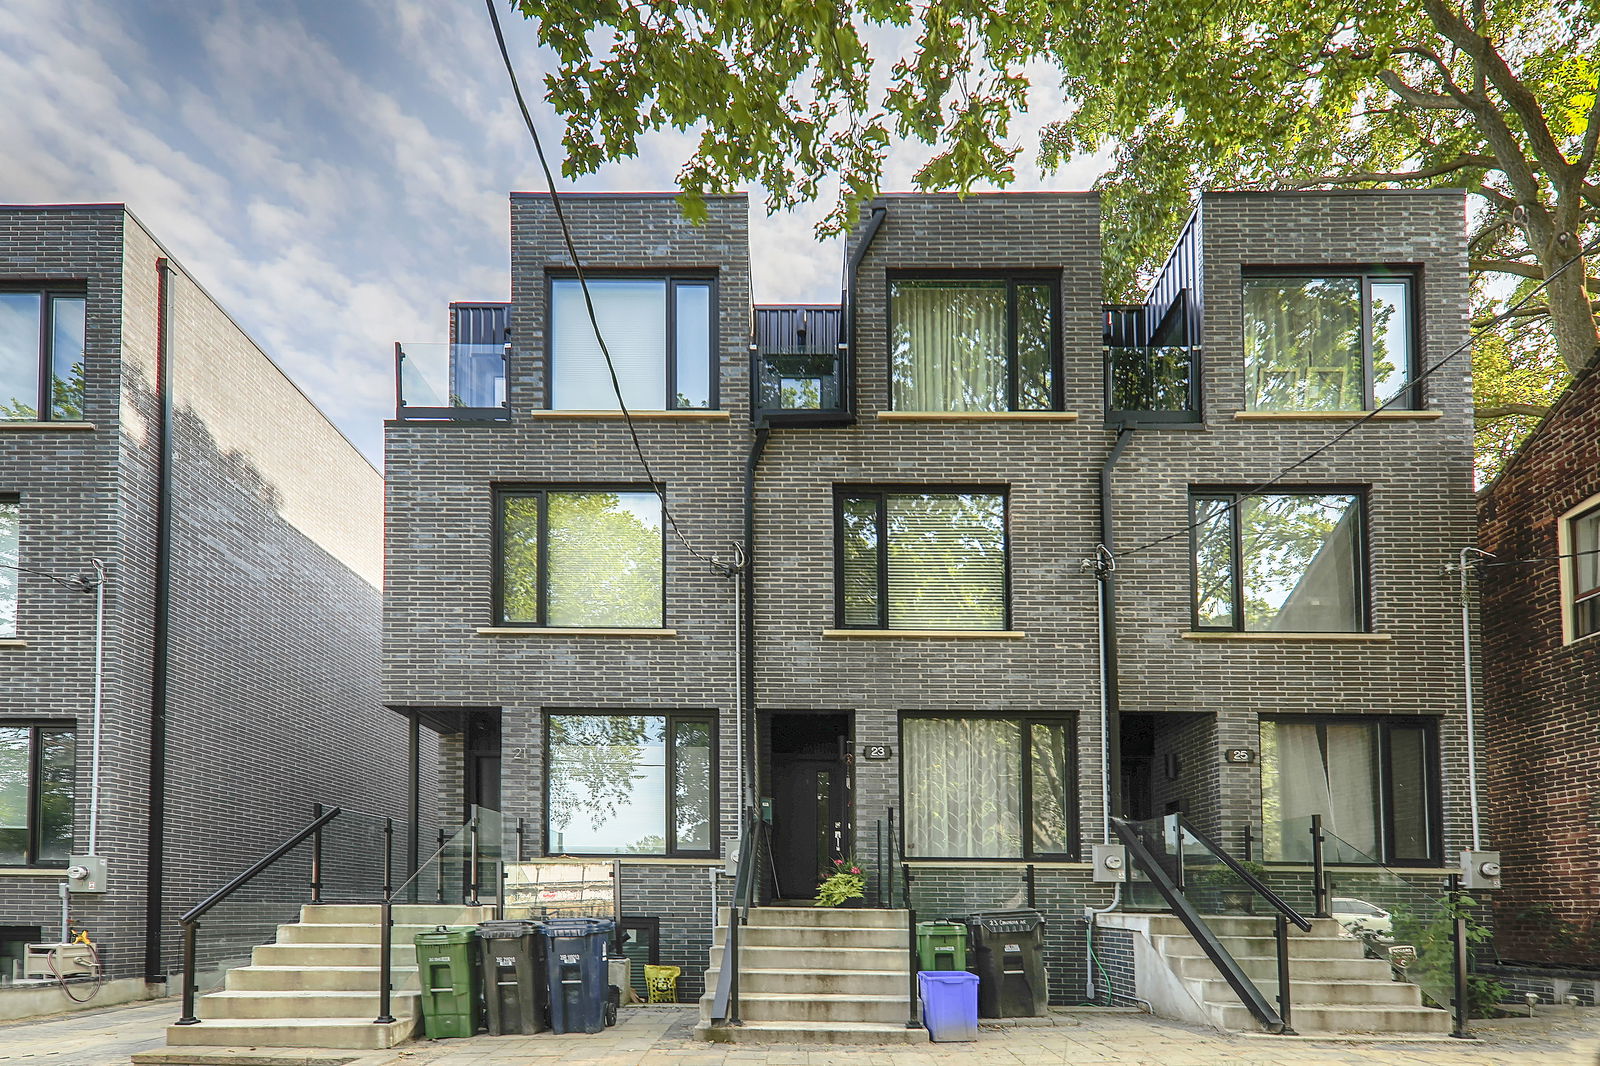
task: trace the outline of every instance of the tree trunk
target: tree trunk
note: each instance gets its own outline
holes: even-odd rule
[[[1585,279],[1585,263],[1580,259],[1550,281],[1546,291],[1549,299],[1552,336],[1557,350],[1568,370],[1575,374],[1589,364],[1600,348],[1600,332],[1592,309]],[[1541,256],[1541,263],[1547,276],[1561,266],[1568,256]]]

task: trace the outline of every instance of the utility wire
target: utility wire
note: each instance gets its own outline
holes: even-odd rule
[[[1573,264],[1600,247],[1599,237],[1561,264],[1516,302],[1493,317],[1459,346],[1422,371],[1394,396],[1365,414],[1312,451],[1284,468],[1271,478],[1242,493],[1238,493],[1221,511],[1216,511],[1177,530],[1134,547],[1116,552],[1115,557],[1120,558],[1140,553],[1187,534],[1222,515],[1231,515],[1239,507],[1239,501],[1260,494],[1317,457],[1413,390],[1416,386],[1473,345],[1480,338],[1499,326]]]
[[[612,387],[629,432],[634,450],[650,485],[660,501],[664,518],[678,540],[689,554],[724,576],[732,576],[736,569],[695,549],[682,530],[669,508],[665,493],[655,475],[642,446],[635,423],[624,399],[617,371],[601,328],[586,277],[539,134],[524,97],[503,34],[494,0],[486,0],[495,35],[517,104],[532,139],[568,254],[581,288],[588,317],[608,370]]]
[[[1557,562],[1569,559],[1595,555],[1600,555],[1600,549],[1588,549],[1579,551],[1550,556],[1489,561],[1485,560],[1476,561],[1473,565],[1479,567],[1493,567],[1550,562]]]
[[[87,592],[97,587],[98,579],[87,575],[81,575],[71,578],[66,578],[43,571],[9,563],[0,563],[0,568],[2,568],[45,578],[72,591]]]

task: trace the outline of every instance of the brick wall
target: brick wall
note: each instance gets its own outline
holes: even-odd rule
[[[1482,737],[1488,844],[1502,850],[1504,887],[1494,894],[1496,945],[1502,957],[1523,962],[1600,966],[1600,689],[1600,635],[1563,643],[1561,568],[1569,564],[1548,561],[1480,568],[1484,690]],[[1568,388],[1556,408],[1480,500],[1480,544],[1500,560],[1547,559],[1558,555],[1557,529],[1561,515],[1600,493],[1600,374],[1592,369]]]

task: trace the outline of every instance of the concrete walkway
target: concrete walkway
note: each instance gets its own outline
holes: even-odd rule
[[[625,1008],[620,1026],[598,1035],[507,1037],[415,1043],[404,1048],[369,1054],[350,1066],[992,1066],[1064,1066],[1068,1064],[1158,1064],[1162,1066],[1264,1066],[1271,1064],[1372,1064],[1461,1066],[1600,1066],[1600,1009],[1547,1008],[1536,1018],[1473,1023],[1477,1041],[1365,1043],[1227,1035],[1127,1013],[1081,1012],[1057,1014],[1054,1027],[984,1028],[977,1044],[926,1044],[903,1047],[841,1047],[778,1045],[711,1045],[692,1039],[693,1006]],[[162,1046],[164,1030],[176,1013],[176,1000],[168,1000],[0,1026],[0,1066],[127,1066],[133,1052]]]

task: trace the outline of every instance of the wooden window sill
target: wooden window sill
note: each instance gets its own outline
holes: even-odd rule
[[[1025,869],[1029,867],[1044,869],[1075,870],[1090,870],[1094,868],[1092,863],[1080,861],[1064,860],[994,859],[975,859],[961,860],[939,859],[922,859],[907,857],[903,861],[906,866],[933,868],[945,867],[967,869]]]
[[[28,646],[28,642],[26,640],[11,638],[0,639],[0,649],[7,648],[24,648]]]
[[[654,628],[613,628],[488,626],[476,628],[477,635],[495,637],[620,637],[627,638],[676,637],[676,629]]]
[[[64,879],[66,875],[66,867],[0,867],[0,877],[46,877],[58,879]]]
[[[876,413],[878,421],[897,422],[963,423],[1012,422],[1076,422],[1079,416],[1076,412],[1058,411],[976,412],[933,412],[884,410]]]
[[[83,421],[6,421],[0,420],[0,432],[49,431],[93,431],[98,428],[95,423]]]
[[[631,410],[627,413],[635,420],[651,421],[725,422],[732,417],[729,411],[700,409],[684,410]],[[609,420],[622,421],[625,415],[619,410],[588,410],[542,409],[523,413],[537,420]]]
[[[1385,410],[1373,412],[1353,411],[1280,411],[1250,410],[1235,412],[1232,417],[1234,421],[1253,422],[1350,422],[1370,417],[1373,421],[1428,421],[1440,419],[1444,413],[1437,410]]]
[[[957,630],[951,631],[937,630],[881,629],[822,629],[822,637],[829,639],[939,639],[962,640],[1020,640],[1026,637],[1025,632],[1009,630],[981,630],[977,631]]]
[[[1207,641],[1281,642],[1374,643],[1387,643],[1393,640],[1392,635],[1385,633],[1305,632],[1278,632],[1266,631],[1248,632],[1226,631],[1184,631],[1179,634],[1183,639]]]

